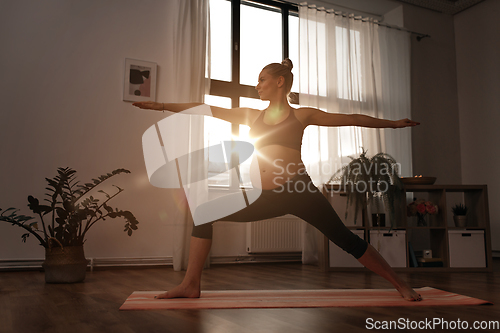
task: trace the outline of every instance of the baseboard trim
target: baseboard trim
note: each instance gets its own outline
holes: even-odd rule
[[[87,258],[89,267],[91,271],[95,268],[106,267],[139,267],[173,265],[173,261],[172,257],[145,257],[141,258]],[[32,270],[41,270],[44,259],[17,259],[15,260],[0,260],[0,271]]]
[[[229,264],[252,263],[268,263],[291,262],[302,262],[302,252],[293,252],[291,253],[286,253],[252,254],[236,256],[212,256],[210,260],[211,264]]]
[[[0,260],[0,271],[8,271],[29,270],[38,270],[42,269],[42,264],[44,260],[45,259],[16,259],[12,260]]]
[[[268,263],[291,262],[301,262],[303,255],[299,252],[294,253],[285,253],[255,254],[232,256],[211,256],[210,260],[211,264],[230,264],[253,263]],[[126,267],[170,266],[173,266],[173,258],[171,257],[154,257],[132,258],[87,258],[89,262],[89,267],[91,271],[95,268]],[[44,259],[13,259],[11,260],[0,260],[0,271],[41,270]]]

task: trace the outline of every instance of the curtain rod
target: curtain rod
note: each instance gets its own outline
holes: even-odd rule
[[[303,7],[307,6],[311,8],[317,7],[315,8],[319,11],[325,11],[333,14],[338,16],[349,17],[355,20],[365,20],[367,19],[360,16],[353,16],[356,15],[352,13],[342,12],[336,11],[332,9],[324,9],[324,7],[318,7],[314,4],[310,5],[306,2],[303,2],[299,4],[284,0],[273,0],[276,2],[284,4],[293,7],[298,10],[299,5]],[[412,31],[403,27],[392,25],[386,24],[376,21],[372,22],[377,25],[401,31],[404,31],[417,36],[416,38],[419,42],[422,38],[431,37],[430,35]]]

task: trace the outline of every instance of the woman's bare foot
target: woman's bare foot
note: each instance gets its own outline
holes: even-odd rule
[[[189,285],[185,284],[181,284],[170,290],[168,291],[159,295],[155,296],[155,298],[159,299],[182,298],[199,298],[200,296],[200,285],[193,284]]]
[[[389,281],[400,293],[402,297],[406,300],[411,301],[421,301],[422,297],[417,293],[403,280],[398,276],[384,258],[380,254],[372,245],[368,245],[367,249],[362,257],[358,258],[359,262],[372,271],[383,277]]]
[[[421,301],[422,299],[421,295],[414,291],[410,286],[405,283],[406,284],[396,289],[400,292],[400,293],[403,298],[408,301]]]

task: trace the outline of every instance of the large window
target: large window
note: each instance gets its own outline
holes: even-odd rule
[[[291,5],[264,0],[247,1],[233,0],[210,0],[211,64],[211,87],[210,94],[205,96],[205,103],[226,108],[243,107],[249,107],[264,110],[269,103],[260,100],[255,88],[260,71],[266,65],[290,57],[294,64],[294,73],[298,73],[298,17],[297,8]],[[215,118],[205,117],[205,144],[209,146],[217,144],[229,138],[247,140],[249,127],[230,123]],[[230,173],[221,171],[226,170],[226,166],[211,162],[209,153],[209,185],[214,186],[235,187],[240,186],[238,179],[230,179]],[[248,172],[250,159],[240,164],[241,185],[246,186],[251,186]],[[297,91],[297,82],[293,83],[292,91]],[[232,161],[225,161],[229,166]]]
[[[269,103],[261,101],[254,87],[261,69],[269,63],[278,62],[287,57],[293,61],[294,67],[293,71],[295,79],[292,88],[292,92],[299,91],[298,75],[299,71],[299,23],[298,10],[295,6],[269,0],[242,1],[238,0],[210,0],[211,60],[211,90],[205,100],[207,104],[226,108],[249,107],[264,110]],[[360,32],[336,26],[336,45],[338,96],[341,100],[348,100],[363,103],[367,100],[363,89],[362,56]],[[249,126],[232,124],[216,118],[205,118],[205,140],[207,145],[215,145],[228,138],[248,140]],[[209,185],[226,187],[251,186],[248,172],[250,159],[239,165],[241,179],[230,179],[231,173],[222,171],[227,169],[226,165],[219,165],[209,159]],[[355,146],[362,145],[361,129],[353,127],[340,127],[338,132],[336,151],[344,156],[355,154]],[[304,152],[303,160],[312,163],[329,156],[315,156],[308,152]],[[318,92],[320,96],[326,96],[326,77],[320,77],[322,90]],[[325,28],[318,25],[319,34],[326,34]],[[232,160],[225,163],[233,166],[239,162]],[[331,143],[324,137],[321,144],[326,145]],[[314,81],[304,83],[314,85]],[[330,150],[325,146],[324,152]],[[298,99],[293,105],[298,104]]]

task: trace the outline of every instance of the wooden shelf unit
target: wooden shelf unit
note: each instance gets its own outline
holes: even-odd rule
[[[460,272],[469,271],[492,271],[492,256],[487,187],[486,185],[406,185],[403,190],[402,200],[399,205],[396,205],[395,224],[392,230],[406,230],[406,267],[396,269],[410,272],[415,271],[423,272],[454,271]],[[454,230],[462,230],[467,234],[467,230],[479,230],[484,232],[484,240],[486,267],[450,267],[450,246],[449,232]],[[352,218],[354,212],[350,208],[348,220],[344,218],[346,202],[346,195],[341,190],[340,185],[324,184],[323,192],[346,225],[350,230],[364,230],[365,239],[369,242],[370,230],[390,231],[390,221],[386,221],[386,227],[372,226],[369,208],[365,206],[358,214],[357,221],[355,225]],[[407,217],[406,210],[407,204],[411,202],[413,198],[429,200],[438,206],[438,215],[426,215],[427,226],[417,226],[417,217]],[[411,259],[408,242],[411,242],[415,251],[424,250],[419,243],[427,244],[426,249],[431,249],[434,257],[440,257],[443,261],[443,267],[410,267]],[[325,271],[332,270],[366,270],[366,268],[330,267],[329,248],[329,240],[322,235],[320,241],[320,268]],[[451,207],[459,203],[464,203],[468,208],[466,228],[455,227]]]

